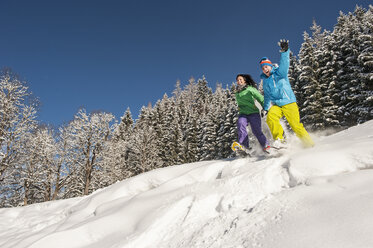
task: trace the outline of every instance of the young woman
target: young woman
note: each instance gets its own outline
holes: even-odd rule
[[[252,132],[258,140],[264,151],[267,153],[270,147],[266,138],[262,131],[261,124],[261,117],[259,113],[259,109],[255,106],[255,99],[263,106],[264,102],[264,98],[259,92],[256,87],[256,83],[255,83],[250,75],[246,74],[240,74],[236,76],[237,86],[237,90],[235,94],[236,100],[238,107],[239,115],[237,123],[238,137],[238,141],[246,150],[249,150],[249,142],[248,135],[246,127],[250,124]]]

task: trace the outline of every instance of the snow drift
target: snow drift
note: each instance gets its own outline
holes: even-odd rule
[[[283,247],[373,247],[373,186],[373,120],[331,136],[319,138],[314,148],[304,150],[293,146],[279,158],[268,158],[264,157],[201,162],[170,167],[151,171],[115,184],[85,197],[57,201],[10,209],[0,209],[0,247],[98,247]]]

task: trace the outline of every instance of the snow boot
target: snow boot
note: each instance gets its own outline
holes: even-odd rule
[[[282,149],[287,147],[286,141],[284,139],[280,140],[281,139],[277,139],[273,142],[272,146],[273,148],[278,149]]]

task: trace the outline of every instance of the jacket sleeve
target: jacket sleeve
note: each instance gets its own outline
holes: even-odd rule
[[[282,78],[286,78],[288,75],[289,68],[290,64],[290,60],[289,55],[290,51],[289,48],[286,52],[282,52],[281,55],[279,65],[279,67],[277,71],[279,77],[280,76]]]
[[[268,93],[268,89],[267,91],[266,88],[263,87],[264,91],[264,100],[263,109],[267,111],[268,111],[271,103],[269,91]]]
[[[261,104],[262,107],[264,103],[264,98],[257,89],[253,88],[252,87],[252,91],[251,89],[253,97]]]

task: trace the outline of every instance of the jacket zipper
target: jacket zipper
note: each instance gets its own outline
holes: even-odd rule
[[[284,89],[282,89],[283,93],[284,93],[288,100],[290,100],[290,98],[287,94]],[[276,85],[275,80],[273,74],[272,76],[274,87],[275,89],[276,87]]]
[[[289,100],[290,100],[289,96],[287,94],[284,89],[282,89],[285,95],[288,99]]]

